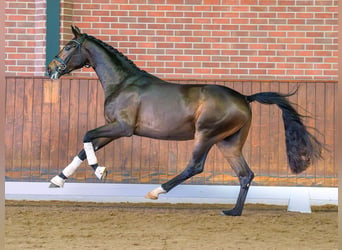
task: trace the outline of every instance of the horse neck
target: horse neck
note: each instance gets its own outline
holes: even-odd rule
[[[118,88],[120,83],[129,76],[130,71],[125,66],[118,57],[121,55],[116,55],[112,53],[94,41],[90,41],[85,46],[89,54],[89,59],[100,81],[105,93],[105,96],[108,96],[114,92]]]

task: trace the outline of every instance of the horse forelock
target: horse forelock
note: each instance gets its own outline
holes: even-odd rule
[[[99,39],[95,37],[87,35],[87,39],[88,39],[100,45],[101,46],[108,52],[116,58],[117,58],[120,63],[124,66],[128,67],[128,70],[134,70],[134,71],[146,73],[145,71],[140,69],[136,64],[125,55],[117,49]]]

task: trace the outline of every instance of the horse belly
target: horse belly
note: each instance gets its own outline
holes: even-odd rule
[[[191,118],[185,119],[187,118],[181,118],[176,115],[172,115],[165,113],[157,115],[151,115],[154,113],[150,113],[139,118],[136,127],[134,134],[142,136],[147,137],[158,139],[169,140],[190,140],[194,138],[195,127],[193,122]]]
[[[194,138],[195,127],[194,120],[195,104],[185,100],[184,95],[180,90],[179,85],[158,85],[153,87],[149,92],[142,96],[138,113],[135,134],[158,139],[173,140],[190,140]]]

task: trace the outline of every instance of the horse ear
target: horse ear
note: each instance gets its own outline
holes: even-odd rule
[[[72,31],[76,38],[77,37],[78,37],[82,35],[80,30],[77,26],[73,26],[73,24],[71,27]]]

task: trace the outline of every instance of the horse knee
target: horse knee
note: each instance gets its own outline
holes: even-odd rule
[[[93,136],[92,137],[92,132],[91,131],[87,131],[89,132],[85,132],[87,133],[85,134],[83,139],[83,143],[92,142]]]

